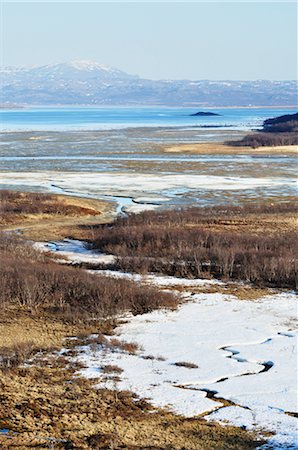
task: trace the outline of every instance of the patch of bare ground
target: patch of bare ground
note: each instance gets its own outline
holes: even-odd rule
[[[3,190],[0,193],[0,209],[1,213],[0,222],[0,231],[8,231],[19,230],[26,238],[38,241],[45,240],[61,239],[70,236],[76,239],[84,239],[92,237],[92,227],[112,220],[114,216],[113,208],[110,203],[91,199],[59,195],[27,192],[18,192]]]
[[[179,144],[175,145],[167,146],[169,145],[163,147],[163,151],[166,153],[182,153],[205,154],[270,154],[298,154],[298,145],[271,146],[267,146],[254,148],[243,146],[238,146],[238,147],[219,142],[209,143],[205,143]]]
[[[195,286],[192,286],[191,289],[187,286],[175,286],[175,290],[183,293],[183,292],[191,290],[192,294],[206,294],[217,293],[225,295],[231,295],[235,297],[239,300],[248,300],[250,301],[257,300],[267,295],[273,294],[276,290],[264,287],[265,288],[261,288],[251,285],[247,284],[231,283],[227,283],[223,284]]]
[[[96,320],[86,322],[84,321],[68,321],[68,320],[42,310],[34,312],[26,307],[20,307],[16,305],[5,306],[0,316],[0,350],[4,348],[11,348],[14,346],[26,345],[30,343],[35,351],[39,349],[48,350],[46,349],[61,348],[64,340],[67,336],[77,336],[83,333],[87,335],[94,333],[102,332],[106,333],[113,329],[116,323],[112,320],[108,321]]]
[[[7,449],[48,448],[52,443],[52,448],[77,449],[174,449],[204,450],[209,449],[253,449],[262,443],[254,435],[239,428],[208,423],[202,418],[187,419],[167,412],[154,409],[144,401],[136,398],[130,392],[116,392],[103,389],[95,389],[91,381],[75,375],[75,369],[63,366],[60,360],[55,366],[52,360],[51,365],[40,367],[25,367],[1,372],[0,427],[10,430],[7,436],[0,434],[0,446]]]

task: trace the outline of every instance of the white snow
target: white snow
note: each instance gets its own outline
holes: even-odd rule
[[[46,252],[50,251],[66,258],[63,260],[59,260],[59,262],[76,264],[83,263],[99,264],[100,263],[105,264],[109,264],[114,262],[115,258],[113,255],[109,255],[94,251],[95,250],[90,250],[86,247],[86,243],[82,241],[76,240],[66,239],[62,241],[42,242],[38,242],[33,244],[34,247],[42,251]]]
[[[175,289],[175,287],[182,286],[187,288],[208,285],[216,285],[223,284],[217,280],[199,279],[195,279],[179,278],[172,276],[155,275],[153,274],[147,275],[143,275],[112,270],[89,270],[89,272],[100,276],[106,276],[121,279],[128,279],[132,281],[138,282],[142,282],[144,284],[149,284],[154,285],[159,287]]]
[[[189,199],[192,203],[194,197],[199,195],[198,191],[203,190],[207,192],[222,191],[254,190],[259,188],[286,189],[296,188],[296,179],[289,177],[284,178],[274,177],[234,177],[188,174],[160,174],[156,175],[143,173],[109,173],[61,172],[41,171],[39,172],[8,172],[2,173],[0,186],[13,186],[18,188],[76,196],[93,198],[116,202],[118,206],[117,212],[138,213],[147,210],[154,210],[166,200],[173,201],[177,200],[186,204]],[[152,197],[152,204],[148,201]]]
[[[187,279],[164,276],[134,274],[107,270],[89,270],[96,275],[128,279],[138,283],[151,284],[174,291],[177,286],[185,286],[184,297],[186,301],[176,311],[162,310],[139,316],[125,316],[125,323],[116,329],[116,335],[121,340],[138,343],[140,349],[135,355],[100,347],[85,347],[79,358],[87,368],[82,371],[83,375],[90,377],[101,377],[100,387],[130,390],[159,407],[168,408],[178,413],[189,417],[203,413],[207,414],[206,419],[262,431],[276,432],[270,440],[270,445],[277,449],[298,448],[297,435],[297,419],[285,413],[297,411],[297,380],[295,370],[297,363],[297,334],[295,327],[297,320],[297,302],[294,293],[277,293],[254,301],[240,300],[232,296],[218,293],[208,294],[192,294],[192,289],[198,286],[224,284],[216,280]],[[37,248],[52,251],[66,257],[68,262],[113,262],[113,255],[103,255],[87,249],[83,241],[65,240],[48,243],[37,243]],[[116,382],[101,372],[100,367],[107,364],[122,367],[121,381]],[[198,368],[188,368],[175,365],[178,361],[195,364]],[[221,398],[232,401],[236,406],[222,407]],[[206,398],[206,391],[213,391],[215,398]]]
[[[297,432],[297,419],[284,414],[283,411],[273,410],[267,407],[261,408],[260,406],[256,411],[234,406],[221,409],[209,415],[209,420],[215,420],[223,425],[230,424],[241,427],[244,423],[247,430],[253,430],[263,424],[263,430],[278,430],[276,434],[271,436],[269,440],[268,445],[264,445],[258,448],[264,450],[268,448],[268,450],[277,449],[283,450],[288,449],[298,449]]]
[[[101,253],[96,250],[88,249],[88,245],[85,241],[70,239],[65,239],[61,241],[41,242],[35,242],[32,247],[44,252],[50,252],[56,255],[62,256],[66,259],[60,259],[56,262],[62,263],[77,264],[81,263],[106,264],[110,264],[114,263],[116,258],[114,255]],[[178,286],[190,287],[194,287],[206,285],[214,285],[223,284],[220,281],[212,279],[194,279],[180,278],[172,276],[153,275],[143,275],[105,269],[99,270],[94,270],[90,269],[88,272],[101,276],[106,276],[116,278],[128,279],[134,281],[146,284],[153,284],[160,287],[174,288]]]
[[[154,210],[158,208],[158,205],[143,203],[145,204],[132,204],[128,206],[124,206],[122,209],[123,212],[128,213],[134,213],[136,214],[145,211]]]
[[[118,70],[107,65],[103,64],[90,60],[73,60],[66,64],[79,70],[103,70],[109,72],[114,72]]]
[[[94,194],[124,196],[132,197],[138,199],[153,193],[163,197],[168,197],[167,191],[171,191],[171,196],[175,194],[175,190],[185,190],[185,192],[198,189],[219,190],[236,190],[251,189],[261,187],[279,186],[286,185],[288,186],[297,184],[295,178],[245,177],[230,177],[206,175],[180,174],[173,175],[163,174],[156,175],[140,173],[67,173],[61,174],[57,172],[43,171],[45,172],[26,172],[28,173],[10,172],[2,173],[2,178],[1,183],[42,188],[52,191],[59,189],[61,193]]]
[[[110,352],[99,347],[95,351],[87,346],[79,358],[88,368],[81,372],[88,377],[100,377],[100,366],[107,364],[117,365],[123,369],[120,382],[102,380],[98,386],[131,390],[141,397],[149,399],[156,406],[169,408],[186,416],[193,416],[205,412],[209,413],[221,406],[222,402],[207,398],[203,389],[217,391],[217,396],[233,401],[237,406],[224,407],[208,415],[208,420],[216,420],[259,430],[266,430],[276,433],[272,441],[276,445],[295,445],[296,419],[284,413],[297,411],[296,396],[296,381],[294,372],[297,344],[294,328],[296,319],[296,299],[293,293],[282,293],[261,298],[257,301],[243,301],[231,296],[220,294],[196,294],[176,311],[155,311],[149,314],[129,318],[128,322],[116,329],[117,337],[122,340],[137,342],[142,349],[134,355],[118,352]],[[177,367],[174,363],[183,361],[196,364],[198,368]],[[274,364],[267,372],[259,373],[264,367],[263,362],[270,362]],[[143,359],[147,354],[157,358],[161,356],[165,360],[153,359]]]

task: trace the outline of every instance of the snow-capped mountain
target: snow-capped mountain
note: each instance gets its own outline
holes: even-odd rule
[[[4,67],[0,69],[1,104],[33,104],[52,105],[56,104],[73,105],[87,104],[100,105],[118,104],[122,105],[151,104],[162,105],[233,106],[260,106],[295,105],[297,96],[297,86],[295,81],[268,81],[264,80],[250,81],[216,81],[162,80],[156,81],[141,78],[135,75],[131,75],[121,70],[91,61],[82,60],[56,64],[28,67]]]
[[[55,79],[81,79],[82,81],[93,78],[98,80],[105,79],[109,80],[126,79],[133,79],[138,77],[128,74],[116,68],[90,61],[79,60],[58,64],[54,64],[37,67],[31,69],[30,72],[32,75],[44,77],[49,76]]]

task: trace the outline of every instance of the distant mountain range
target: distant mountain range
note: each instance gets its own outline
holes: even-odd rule
[[[0,79],[1,93],[0,104],[5,105],[131,105],[156,105],[209,107],[220,106],[294,106],[297,102],[297,81],[268,81],[264,80],[250,81],[215,81],[201,80],[197,81],[183,80],[151,80],[128,74],[118,69],[90,61],[72,61],[72,62],[35,67],[4,67],[0,69]]]

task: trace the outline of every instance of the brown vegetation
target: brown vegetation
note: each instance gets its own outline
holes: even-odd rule
[[[23,449],[35,448],[94,449],[170,449],[175,450],[232,449],[255,448],[262,443],[252,434],[235,427],[225,427],[207,422],[201,418],[188,419],[163,411],[155,410],[144,401],[136,399],[130,392],[113,392],[106,389],[95,389],[91,381],[77,376],[76,372],[80,366],[67,358],[75,355],[79,345],[106,346],[115,351],[134,353],[140,349],[135,343],[120,341],[115,338],[108,339],[105,335],[111,335],[115,323],[114,314],[128,310],[136,314],[164,306],[175,307],[178,300],[170,294],[147,286],[140,286],[126,280],[119,280],[90,274],[78,268],[60,266],[38,252],[20,238],[4,233],[0,237],[0,274],[2,281],[0,296],[1,315],[0,320],[0,429],[7,429],[8,433],[0,433],[0,447]],[[116,378],[121,372],[120,367],[107,365],[99,368],[104,375],[113,374]],[[64,356],[54,351],[61,348],[62,340],[67,336],[78,336],[62,343],[69,350]],[[190,367],[189,363],[183,363],[184,367]]]
[[[61,357],[52,357],[47,365],[23,367],[1,373],[0,427],[10,430],[9,435],[0,434],[0,447],[4,449],[26,449],[35,448],[46,449],[50,448],[61,449],[88,449],[165,450],[206,450],[220,450],[224,449],[231,450],[252,449],[263,443],[252,434],[239,428],[228,426],[223,427],[214,423],[209,423],[201,418],[188,419],[163,411],[155,410],[143,400],[138,400],[130,392],[115,392],[104,389],[95,389],[90,381],[76,376],[73,368],[61,365]]]
[[[97,235],[92,245],[104,252],[119,256],[115,265],[118,269],[143,273],[156,272],[177,276],[192,278],[203,277],[215,277],[223,279],[237,279],[270,286],[296,288],[296,276],[295,267],[297,251],[297,232],[293,229],[268,233],[267,223],[272,224],[271,218],[289,216],[293,222],[296,212],[296,206],[290,202],[278,205],[234,207],[193,208],[176,211],[156,212],[147,212],[137,215],[132,215],[125,219],[120,218],[110,226],[103,226],[96,231]],[[254,225],[261,217],[264,225],[256,234]],[[243,217],[249,218],[250,227],[243,226]]]
[[[3,233],[0,237],[0,274],[2,282],[0,294],[1,315],[0,320],[0,429],[7,429],[9,433],[0,433],[0,447],[24,449],[30,448],[99,449],[179,449],[200,450],[207,449],[251,449],[263,443],[252,434],[235,427],[225,427],[207,422],[201,418],[187,419],[167,412],[155,410],[144,401],[138,400],[130,393],[95,389],[91,381],[77,376],[76,371],[81,368],[79,364],[67,359],[76,354],[78,345],[109,346],[115,351],[134,353],[140,350],[135,343],[120,341],[114,338],[108,339],[103,333],[111,335],[115,323],[114,314],[129,310],[135,314],[149,311],[164,306],[174,308],[178,300],[170,294],[147,286],[140,286],[126,280],[118,280],[89,274],[80,269],[60,266],[33,249],[31,245],[12,235]],[[103,374],[120,374],[121,368],[107,365],[100,368]],[[17,196],[12,196],[12,201],[15,205],[7,214],[14,215],[17,221],[23,214],[11,211],[16,207]],[[56,352],[63,343],[69,349],[65,356]],[[32,214],[31,205],[26,205],[28,214]],[[64,340],[68,336],[79,336],[75,339]],[[40,200],[44,205],[46,197]],[[59,215],[53,208],[52,213]]]
[[[195,369],[199,367],[198,365],[194,363],[181,361],[182,362],[175,362],[174,365],[180,367],[182,367],[190,369]]]
[[[119,374],[123,372],[123,368],[122,370],[119,366],[113,365],[106,365],[101,367],[101,371],[104,373],[117,373]]]
[[[16,216],[20,219],[20,215],[44,214],[55,215],[75,215],[79,214],[90,215],[94,215],[98,214],[92,209],[69,204],[58,199],[57,196],[47,194],[35,193],[27,193],[5,190],[0,190],[0,205],[1,223],[6,223],[13,222]]]
[[[230,146],[241,147],[250,147],[254,148],[263,147],[268,147],[273,146],[271,147],[283,146],[298,145],[298,132],[271,133],[259,132],[257,133],[253,133],[246,136],[242,139],[238,141],[227,141],[226,144]]]
[[[175,307],[176,301],[172,294],[160,292],[155,287],[141,286],[127,280],[118,280],[91,274],[79,269],[69,267],[59,266],[36,251],[28,244],[17,238],[1,234],[0,239],[0,245],[1,259],[0,274],[2,282],[0,294],[0,304],[2,309],[13,304],[21,308],[28,308],[32,313],[41,310],[71,322],[91,320],[95,318],[104,318],[130,310],[134,314],[144,313],[163,306]]]
[[[298,113],[294,114],[289,114],[265,120],[263,124],[263,128],[257,133],[251,134],[246,136],[242,139],[237,141],[229,141],[225,144],[235,146],[247,146],[255,148],[265,146],[279,146],[298,145]]]
[[[248,146],[240,145],[241,140],[234,140],[232,144],[229,140],[229,143],[217,142],[212,142],[184,144],[179,144],[168,146],[163,146],[162,149],[165,153],[190,153],[203,155],[224,154],[230,155],[251,154],[251,155],[258,154],[289,154],[289,155],[298,153],[297,146],[292,145],[284,146],[264,146],[260,147],[252,148]]]
[[[90,227],[100,223],[105,223],[113,219],[113,209],[112,205],[106,202],[93,199],[84,199],[77,197],[27,192],[18,192],[6,190],[0,190],[0,230],[17,230],[23,235],[32,240],[41,240],[62,239],[67,236],[71,236],[77,239],[83,239],[90,236]],[[83,223],[85,226],[84,230],[80,227]]]

